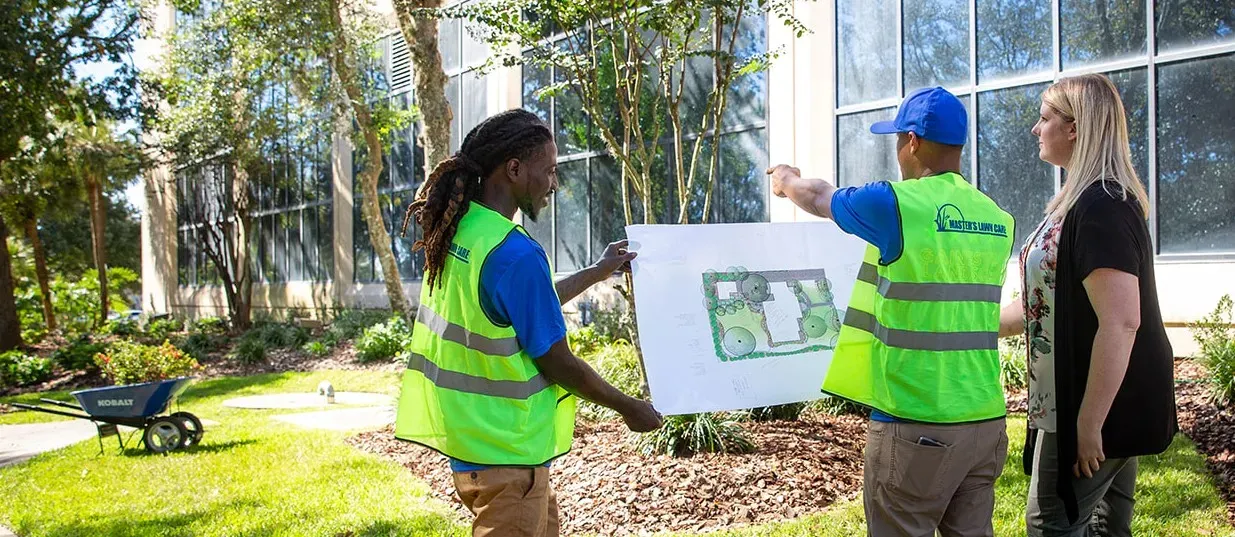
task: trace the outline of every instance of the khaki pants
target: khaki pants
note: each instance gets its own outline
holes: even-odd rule
[[[1008,443],[1005,420],[1000,419],[980,423],[960,425],[932,425],[870,421],[865,456],[864,485],[864,503],[869,535],[876,537],[934,537],[936,530],[944,537],[993,536],[994,485],[1005,464]],[[936,441],[945,446],[924,445],[918,442],[921,436]]]
[[[557,537],[559,533],[558,508],[555,495],[549,483],[549,469],[544,467],[529,468],[507,467],[497,467],[473,472],[456,472],[453,476],[458,497],[475,516],[472,533],[474,537]]]

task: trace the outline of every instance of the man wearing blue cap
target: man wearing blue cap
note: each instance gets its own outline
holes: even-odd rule
[[[825,393],[861,404],[872,409],[865,454],[864,499],[869,535],[944,536],[993,536],[994,484],[1006,459],[1005,408],[997,347],[1000,296],[1013,241],[1013,218],[960,175],[961,154],[967,131],[967,115],[960,101],[941,87],[915,91],[903,101],[894,120],[871,125],[872,134],[897,134],[897,156],[903,180],[840,189],[821,179],[801,179],[799,170],[782,164],[769,169],[773,192],[815,215],[833,219],[841,229],[870,243],[845,315],[844,325],[822,388]]]

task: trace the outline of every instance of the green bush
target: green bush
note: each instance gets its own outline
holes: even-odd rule
[[[205,334],[220,335],[226,334],[228,328],[228,324],[226,320],[216,316],[208,316],[197,319],[191,323],[191,331]]]
[[[347,309],[338,313],[328,327],[323,337],[323,341],[333,345],[343,341],[355,339],[363,333],[365,329],[386,322],[391,316],[390,311],[374,310],[365,310]]]
[[[157,346],[145,345],[124,341],[118,341],[112,345],[108,352],[96,355],[95,363],[114,384],[119,385],[140,383],[192,375],[203,370],[197,361],[167,341]]]
[[[299,347],[308,341],[309,335],[306,330],[298,326],[282,323],[267,323],[254,328],[245,337],[257,337],[269,348]]]
[[[96,368],[95,356],[100,353],[107,353],[109,346],[106,342],[93,343],[88,337],[84,337],[67,346],[57,349],[51,355],[51,359],[64,370],[86,370]]]
[[[624,393],[634,396],[639,396],[642,382],[638,357],[632,344],[624,340],[619,340],[606,343],[592,349],[590,353],[584,354],[576,351],[576,355],[590,364],[602,378]],[[585,418],[595,420],[613,419],[617,417],[616,412],[584,400],[580,407],[581,411]]]
[[[222,343],[217,336],[202,332],[192,332],[183,338],[177,346],[182,350],[197,360],[202,361],[206,359],[210,353],[218,350],[222,347]]]
[[[126,337],[135,335],[141,330],[135,321],[129,320],[122,320],[118,319],[110,321],[103,326],[101,332],[107,334]]]
[[[662,454],[676,456],[687,456],[697,453],[751,453],[756,448],[734,414],[722,413],[704,413],[699,414],[667,416],[661,429],[640,436],[638,441],[641,451],[646,455]]]
[[[1026,351],[1023,336],[1014,337],[1001,339],[999,343],[999,355],[1001,371],[1001,380],[1006,390],[1021,390],[1028,387],[1028,375]]]
[[[568,332],[567,337],[568,343],[575,355],[580,357],[593,354],[606,344],[611,342],[612,340],[601,336],[597,333],[594,326],[585,326]]]
[[[356,360],[363,363],[383,360],[391,360],[403,352],[411,342],[411,330],[402,317],[396,316],[390,318],[387,322],[373,326],[365,330],[356,341]]]
[[[69,335],[85,334],[91,332],[98,314],[99,291],[97,273],[96,269],[88,269],[76,280],[68,280],[58,275],[52,279],[50,287],[54,298],[53,303],[60,330]],[[124,267],[112,267],[107,270],[110,303],[109,308],[113,311],[122,311],[129,307],[124,300],[124,291],[140,280],[135,272]]]
[[[1210,400],[1216,404],[1223,405],[1235,404],[1235,304],[1230,295],[1225,295],[1219,301],[1215,309],[1200,321],[1191,325],[1193,336],[1200,348],[1199,360],[1207,368],[1210,378]]]
[[[802,413],[807,407],[807,403],[791,403],[766,407],[751,408],[748,412],[750,419],[758,422],[775,421],[795,421],[799,419]]]
[[[255,337],[242,337],[232,352],[232,357],[240,363],[249,365],[259,363],[265,360],[267,348],[266,344],[260,339]]]
[[[825,396],[810,403],[807,406],[810,410],[833,416],[851,415],[864,415],[868,412],[866,408],[854,402],[838,397]]]
[[[157,319],[150,322],[147,331],[149,337],[157,341],[167,340],[173,333],[181,331],[183,328],[182,322],[174,318],[168,317],[167,318]]]
[[[302,348],[303,351],[315,357],[323,357],[331,353],[331,347],[325,343],[319,340],[315,340],[305,344]]]
[[[597,335],[608,340],[619,340],[636,341],[636,325],[634,317],[627,302],[623,300],[611,308],[594,310],[592,326]]]
[[[53,360],[28,355],[16,350],[0,353],[0,387],[17,387],[46,381],[51,378],[53,371]]]

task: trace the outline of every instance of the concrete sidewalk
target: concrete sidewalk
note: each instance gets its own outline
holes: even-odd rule
[[[74,419],[64,421],[0,426],[0,468],[22,462],[40,453],[66,447],[96,436],[96,428],[92,422]],[[0,532],[0,537],[5,537],[4,533]]]

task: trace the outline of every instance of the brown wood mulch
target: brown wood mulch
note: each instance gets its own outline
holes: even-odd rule
[[[863,417],[810,414],[796,422],[744,423],[758,450],[751,454],[702,454],[686,458],[641,456],[625,427],[618,422],[578,423],[573,451],[553,463],[552,480],[561,510],[562,534],[593,533],[605,535],[639,534],[665,530],[710,530],[790,519],[821,510],[839,500],[855,497],[861,487],[866,424]],[[446,457],[421,446],[394,439],[389,429],[357,435],[348,441],[363,450],[393,459],[430,483],[434,497],[454,505],[462,521],[470,521],[471,516],[456,498]]]
[[[1199,452],[1205,456],[1207,465],[1227,505],[1228,521],[1235,526],[1235,406],[1220,407],[1208,400],[1208,388],[1204,382],[1208,375],[1203,366],[1191,360],[1176,360],[1176,400],[1180,428],[1197,446]]]

